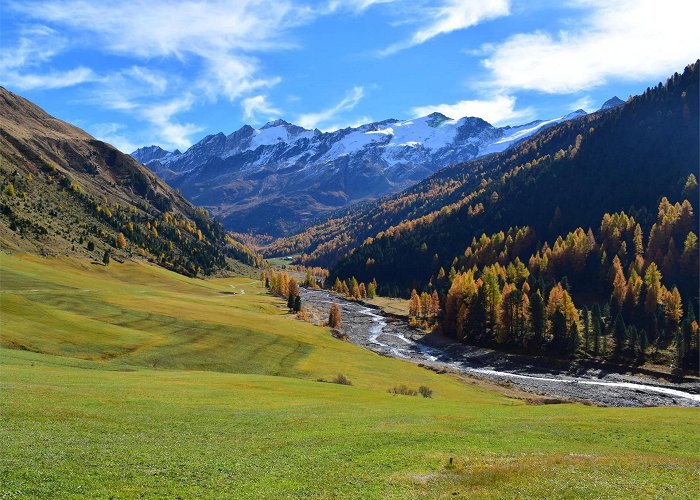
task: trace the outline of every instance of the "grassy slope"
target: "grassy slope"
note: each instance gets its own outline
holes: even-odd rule
[[[44,496],[175,495],[310,496],[467,495],[645,496],[691,497],[697,490],[699,412],[691,409],[617,409],[567,405],[529,406],[395,360],[387,359],[330,337],[324,330],[286,318],[280,301],[264,294],[250,279],[195,281],[148,265],[114,263],[107,268],[73,260],[1,255],[2,347],[23,347],[28,350],[1,348],[0,494]],[[387,395],[386,389],[395,383],[426,384],[435,390],[434,399]],[[356,384],[350,387],[315,382],[316,377],[328,377],[342,371]]]

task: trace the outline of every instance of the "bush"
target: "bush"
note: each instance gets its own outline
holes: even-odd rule
[[[335,378],[331,380],[332,383],[344,385],[348,385],[348,386],[352,385],[351,381],[345,376],[342,374],[338,374]]]
[[[426,386],[423,385],[419,387],[418,392],[425,398],[431,398],[433,393],[432,389]]]
[[[399,385],[401,386],[396,386],[388,390],[389,393],[397,395],[404,395],[415,396],[419,393],[415,390],[410,388],[405,385]]]

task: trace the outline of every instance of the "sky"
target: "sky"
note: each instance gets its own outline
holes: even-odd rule
[[[214,0],[210,1],[136,0],[118,2],[110,0],[1,0],[0,7],[0,85],[38,104],[51,114],[76,125],[127,153],[147,144],[183,150],[210,133],[231,133],[247,123],[257,127],[278,117],[305,127],[327,131],[390,118],[408,119],[438,111],[450,117],[478,116],[495,125],[520,124],[536,119],[557,117],[579,108],[592,112],[614,94],[625,100],[675,73],[700,57],[700,3],[696,0],[432,0]]]

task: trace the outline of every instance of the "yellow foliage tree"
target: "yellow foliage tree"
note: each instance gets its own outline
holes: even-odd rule
[[[123,233],[121,232],[120,232],[117,237],[117,247],[121,249],[123,249],[127,246],[127,242],[125,237]]]

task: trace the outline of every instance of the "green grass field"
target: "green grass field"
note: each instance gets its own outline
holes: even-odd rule
[[[192,280],[143,263],[112,264],[107,268],[84,261],[2,254],[0,265],[0,497],[143,497],[418,497],[694,497],[700,487],[699,411],[679,408],[619,409],[577,405],[531,405],[397,360],[385,358],[329,336],[327,331],[290,318],[282,301],[268,295],[251,278]],[[388,395],[387,389],[398,384],[431,386],[434,398]],[[354,386],[316,382],[343,372]]]

